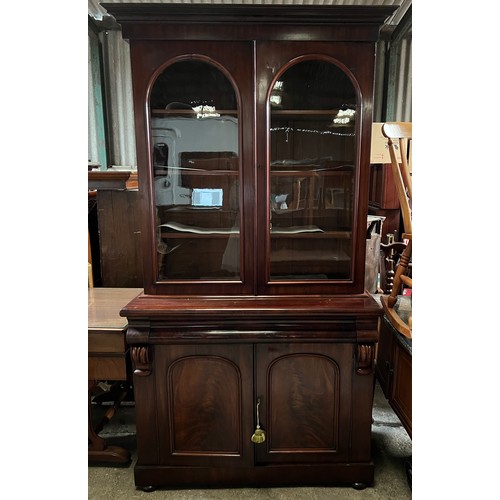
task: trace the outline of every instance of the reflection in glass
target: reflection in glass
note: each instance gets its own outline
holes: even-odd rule
[[[154,200],[156,211],[158,280],[201,280],[240,279],[240,223],[238,137],[238,118],[236,97],[232,84],[218,68],[204,61],[190,60],[177,62],[167,67],[155,82],[151,95],[152,152],[154,183]]]
[[[270,280],[319,279],[349,279],[351,274],[353,212],[353,192],[356,154],[355,129],[357,106],[357,97],[352,83],[345,73],[333,63],[319,60],[306,60],[296,64],[284,72],[275,83],[269,98],[270,120]]]

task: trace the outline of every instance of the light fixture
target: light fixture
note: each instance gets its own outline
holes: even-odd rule
[[[220,114],[216,111],[216,107],[214,106],[204,105],[200,105],[192,108],[196,113],[196,117],[199,119],[211,117],[220,117]]]
[[[339,109],[336,115],[333,119],[333,126],[344,126],[348,125],[351,121],[354,121],[355,113],[356,115],[356,110],[350,108],[346,108],[344,109]]]
[[[276,107],[280,107],[282,103],[283,81],[279,80],[274,83],[272,92],[270,96],[270,103],[271,105]]]

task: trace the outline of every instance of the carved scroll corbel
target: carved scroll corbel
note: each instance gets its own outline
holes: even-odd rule
[[[129,326],[127,330],[126,337],[127,343],[131,344],[130,351],[130,355],[135,375],[143,377],[150,375],[152,370],[148,341],[150,331],[149,327],[143,327]]]
[[[356,373],[360,375],[367,375],[372,373],[375,351],[375,346],[372,344],[358,344],[357,349],[357,364]]]
[[[131,359],[133,364],[134,370],[134,374],[138,376],[144,377],[150,375],[152,370],[151,365],[149,354],[149,346],[132,346],[131,349]]]

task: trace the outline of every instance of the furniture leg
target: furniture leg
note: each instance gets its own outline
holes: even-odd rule
[[[388,304],[390,308],[393,308],[397,301],[398,294],[400,293],[399,287],[401,286],[401,277],[406,273],[409,263],[411,257],[412,245],[412,241],[410,240],[407,245],[401,256],[396,272],[393,283],[394,285],[391,293],[388,298]]]
[[[96,386],[96,381],[89,381],[88,392],[88,436],[89,442],[88,457],[89,463],[110,464],[128,464],[130,461],[130,453],[124,448],[117,446],[108,446],[103,438],[96,433],[92,420],[92,407],[91,403],[92,395],[92,389]]]

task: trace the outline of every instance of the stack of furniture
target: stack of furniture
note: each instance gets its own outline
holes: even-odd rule
[[[380,298],[385,313],[380,325],[380,338],[378,346],[376,371],[384,393],[411,438],[412,433],[412,295],[411,259],[412,255],[412,182],[411,178],[412,166],[412,124],[408,122],[387,122],[382,125],[382,132],[388,139],[392,175],[398,195],[404,227],[403,239],[406,243],[396,243],[389,245],[384,249],[388,254],[383,261],[391,263],[391,277],[390,282],[386,280],[385,284],[390,286]],[[408,480],[411,488],[411,456],[405,463]],[[405,290],[411,292],[407,296]]]
[[[397,331],[408,338],[412,338],[412,316],[410,310],[405,319],[399,312],[397,306],[398,298],[402,293],[404,288],[412,289],[411,267],[412,247],[412,189],[411,170],[412,148],[412,124],[408,122],[387,122],[382,127],[382,132],[388,140],[393,177],[397,190],[402,214],[404,229],[402,239],[408,243],[402,252],[398,261],[390,294],[381,296],[381,300],[384,311],[390,322]]]

